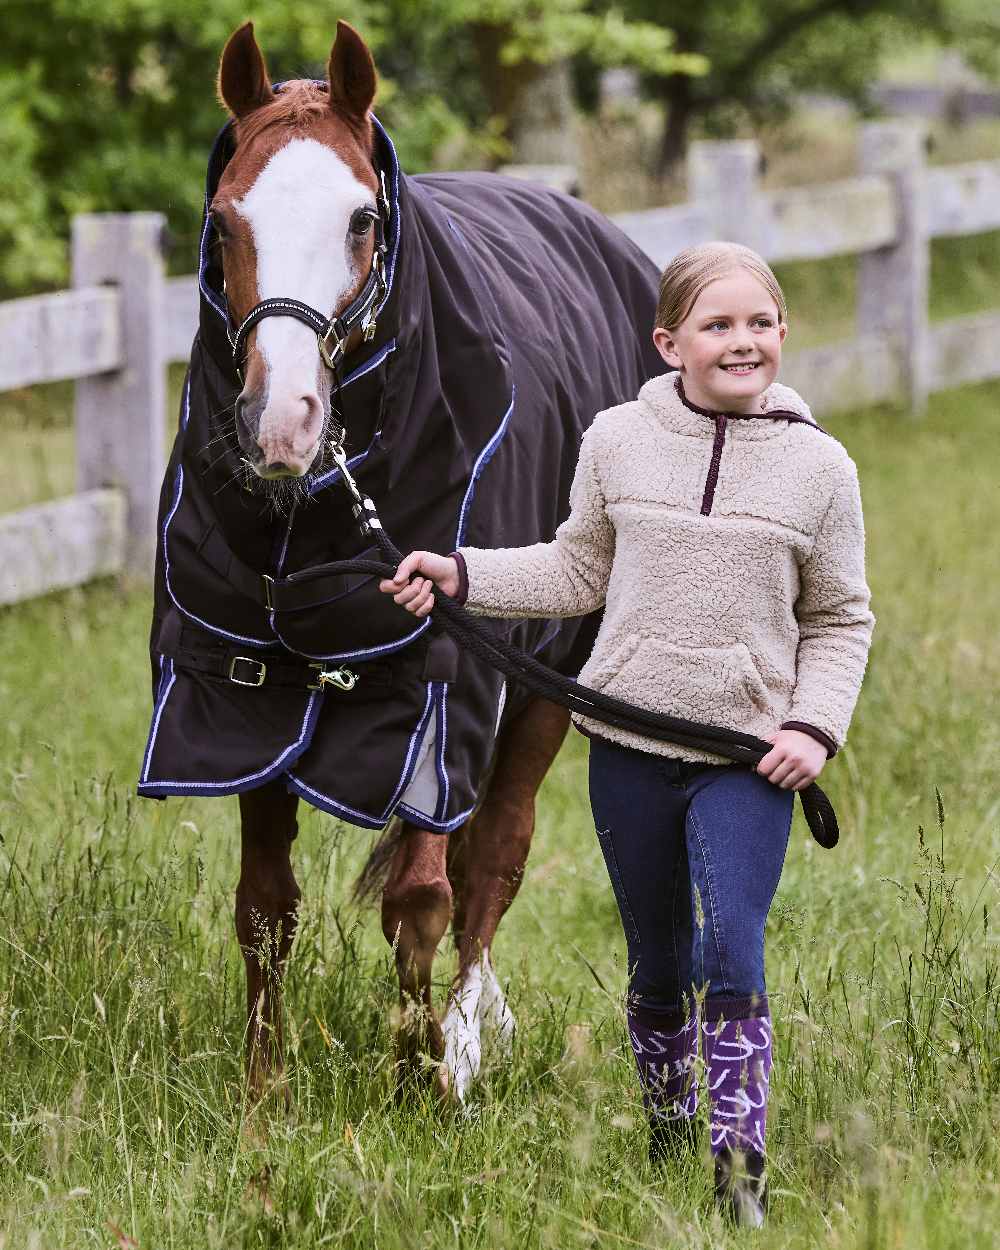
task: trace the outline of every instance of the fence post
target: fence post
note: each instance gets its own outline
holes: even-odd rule
[[[759,185],[761,166],[761,154],[758,144],[751,140],[718,142],[701,141],[690,144],[686,171],[689,200],[704,212],[711,238],[735,242],[760,250],[763,246],[760,212]]]
[[[165,291],[162,243],[165,221],[161,213],[78,215],[72,222],[72,279],[74,287],[113,285],[119,291],[124,363],[121,369],[75,382],[75,413],[77,490],[114,486],[126,496],[126,572],[149,576],[152,572],[156,541],[156,509],[165,462]]]
[[[878,335],[890,338],[898,358],[904,389],[904,397],[915,414],[925,409],[929,387],[929,280],[930,244],[926,186],[926,132],[923,123],[896,119],[865,124],[861,129],[859,144],[860,173],[888,175],[896,189],[898,231],[895,245],[861,254],[858,265],[857,324],[859,336]]]

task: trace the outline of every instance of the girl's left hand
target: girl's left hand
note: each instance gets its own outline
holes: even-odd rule
[[[766,754],[757,766],[756,771],[772,783],[784,789],[802,790],[812,783],[820,774],[828,758],[825,747],[809,735],[795,730],[788,729],[779,731],[766,739],[772,743],[772,750]]]

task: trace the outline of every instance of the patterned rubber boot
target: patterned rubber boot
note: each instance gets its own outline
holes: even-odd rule
[[[650,1126],[649,1160],[654,1163],[677,1158],[694,1149],[696,1142],[695,1116],[698,1103],[698,1093],[695,1064],[698,1034],[697,1022],[692,1019],[677,1029],[666,1030],[650,1027],[648,1014],[640,1019],[638,1013],[628,1012],[629,1034],[638,1069]]]
[[[705,1023],[704,1046],[711,1106],[711,1148],[715,1161],[715,1194],[717,1203],[736,1225],[759,1228],[764,1222],[767,1206],[765,1163],[766,1116],[772,1058],[772,1033],[769,1015],[763,1017]]]

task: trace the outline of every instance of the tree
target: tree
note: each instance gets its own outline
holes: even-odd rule
[[[246,0],[49,0],[6,0],[0,55],[0,137],[5,157],[6,196],[0,210],[0,287],[12,292],[65,281],[65,244],[71,215],[77,212],[158,209],[168,214],[179,267],[189,271],[194,260],[207,150],[225,117],[214,96],[218,58],[227,36],[246,18]],[[590,14],[583,0],[341,0],[334,12],[319,5],[290,5],[284,0],[253,0],[253,14],[273,79],[324,74],[337,15],[353,22],[372,46],[380,72],[379,115],[388,123],[407,168],[427,167],[447,140],[487,162],[505,155],[518,94],[527,90],[539,66],[572,54],[635,63],[660,74],[678,72],[684,63],[672,52],[672,34],[657,23],[626,23],[616,14]]]
[[[684,155],[691,123],[697,119],[719,127],[741,114],[756,122],[785,114],[801,91],[828,90],[862,103],[880,57],[894,42],[930,36],[965,48],[979,66],[995,68],[1000,34],[1000,13],[980,0],[700,0],[699,4],[671,7],[669,18],[677,54],[702,55],[708,63],[708,71],[701,76],[675,72],[646,74],[647,90],[661,102],[665,114],[659,161],[662,175]],[[630,19],[655,21],[662,12],[662,0],[625,0],[624,9]]]

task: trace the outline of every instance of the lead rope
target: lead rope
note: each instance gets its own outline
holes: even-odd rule
[[[459,645],[510,680],[559,705],[607,725],[663,741],[720,755],[737,763],[754,766],[771,750],[771,744],[754,736],[645,709],[591,689],[543,665],[533,657],[493,634],[466,610],[438,589],[434,599],[440,625]],[[391,579],[403,557],[383,528],[373,500],[361,492],[348,467],[342,429],[331,445],[332,457],[353,500],[352,512],[364,538],[371,536],[389,563],[360,559],[345,560],[326,566],[328,572],[366,573]],[[839,842],[839,825],[829,797],[814,783],[798,792],[806,820],[815,841],[828,850]]]

